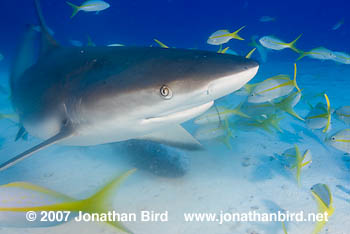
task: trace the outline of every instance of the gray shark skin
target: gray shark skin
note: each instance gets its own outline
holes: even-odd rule
[[[52,144],[58,143],[68,145],[94,145],[136,139],[151,140],[185,148],[196,148],[199,144],[180,124],[203,113],[212,106],[215,100],[239,89],[254,77],[258,70],[258,64],[254,61],[243,57],[196,50],[170,49],[145,47],[107,47],[65,48],[60,46],[47,32],[40,10],[36,1],[42,28],[42,42],[41,55],[35,64],[16,76],[11,77],[12,101],[15,110],[18,114],[21,124],[28,133],[45,141],[0,166],[0,170],[5,169],[39,150]]]

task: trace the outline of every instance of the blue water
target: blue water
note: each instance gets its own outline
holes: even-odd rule
[[[165,147],[148,154],[142,160],[126,150],[123,144],[82,147],[53,146],[38,153],[33,157],[0,174],[0,183],[5,184],[16,181],[25,181],[44,186],[76,198],[85,198],[96,191],[115,175],[133,167],[139,167],[139,171],[124,183],[115,199],[115,210],[126,212],[136,212],[143,210],[169,211],[169,222],[126,222],[125,226],[136,233],[206,233],[210,234],[233,233],[284,233],[279,222],[230,222],[220,225],[215,222],[183,222],[183,212],[246,212],[254,210],[261,212],[274,212],[279,210],[317,212],[317,207],[310,192],[310,187],[317,183],[326,183],[333,194],[335,212],[321,233],[338,234],[348,234],[350,229],[348,219],[350,204],[350,163],[349,156],[325,144],[324,139],[327,135],[318,130],[309,129],[304,123],[285,115],[280,125],[284,133],[269,133],[262,130],[244,131],[238,126],[231,127],[235,138],[230,140],[231,150],[217,140],[204,142],[205,152],[186,152],[170,149],[172,156],[166,161],[158,155],[167,151]],[[153,41],[155,37],[170,47],[216,51],[219,47],[206,44],[210,34],[220,29],[236,30],[242,26],[247,26],[239,33],[245,41],[232,40],[225,44],[242,56],[253,48],[249,45],[252,36],[274,35],[287,42],[294,40],[298,35],[303,34],[297,44],[297,48],[307,51],[316,47],[323,46],[334,51],[350,52],[350,4],[346,1],[254,1],[250,0],[188,1],[183,0],[151,1],[109,1],[112,7],[98,14],[80,12],[71,20],[72,9],[63,1],[53,0],[41,0],[43,13],[48,25],[54,32],[54,37],[64,46],[70,46],[70,40],[77,40],[87,45],[89,35],[97,46],[119,43],[129,46],[159,46]],[[0,53],[5,57],[0,63],[0,84],[5,88],[5,92],[0,92],[0,113],[12,113],[8,90],[8,80],[11,64],[26,24],[38,24],[32,1],[2,1],[1,6],[0,22],[1,26]],[[307,57],[298,62],[298,83],[304,94],[316,94],[325,91],[328,95],[333,109],[350,104],[350,65],[312,59]],[[291,50],[287,49],[280,51],[269,51],[265,64],[262,60],[256,51],[251,58],[261,61],[259,71],[251,84],[278,74],[293,75],[293,65],[299,55]],[[13,142],[19,127],[14,120],[0,119],[0,153],[2,162],[42,141],[30,136],[28,141]],[[312,149],[313,161],[310,167],[302,173],[302,186],[296,184],[295,175],[278,161],[279,154],[296,144],[303,150]],[[21,229],[2,227],[0,233],[86,233],[116,233],[115,229],[99,223],[70,223],[55,227],[39,229]],[[312,233],[315,222],[289,222],[287,226],[288,233]],[[238,104],[245,98],[232,94],[217,102],[224,105],[228,103]],[[348,127],[334,117],[329,135]],[[294,108],[303,118],[308,114],[309,106],[302,101]],[[191,121],[183,125],[193,133],[197,127]],[[274,17],[276,21],[260,22],[262,16]],[[331,29],[341,19],[345,23],[337,30]]]

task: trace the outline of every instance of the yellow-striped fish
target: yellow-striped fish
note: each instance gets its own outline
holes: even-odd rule
[[[326,93],[324,95],[327,104],[326,107],[321,103],[317,104],[315,108],[312,109],[309,113],[306,118],[306,123],[310,129],[319,129],[324,128],[322,132],[327,132],[330,130],[331,124],[331,108],[329,99]]]
[[[336,133],[327,139],[326,140],[331,146],[337,149],[347,153],[350,153],[350,129],[344,129]]]
[[[332,58],[333,61],[344,64],[350,64],[350,55],[344,52],[333,52],[333,53],[335,57]]]
[[[240,128],[241,127],[246,127],[255,128],[259,128],[263,130],[268,133],[273,133],[273,130],[275,130],[279,132],[283,132],[283,131],[280,127],[280,121],[285,118],[284,117],[280,117],[276,114],[272,114],[268,115],[262,115],[257,118],[251,120],[245,121],[239,121]]]
[[[243,102],[236,107],[234,108],[229,108],[222,106],[216,106],[216,105],[209,110],[205,113],[194,120],[194,123],[200,125],[214,123],[218,123],[230,118],[231,117],[235,115],[245,118],[250,118],[250,117],[241,111],[241,109]]]
[[[255,86],[252,91],[250,96],[248,98],[248,102],[254,103],[258,103],[269,102],[277,98],[282,97],[288,95],[295,87],[299,92],[300,90],[296,81],[297,67],[295,63],[294,66],[294,78],[295,79],[291,80],[288,75],[280,75],[273,77],[267,79]]]
[[[310,150],[309,149],[305,151],[303,155],[301,155],[299,148],[296,144],[294,147],[287,150],[281,155],[285,157],[287,164],[286,162],[286,166],[290,169],[296,169],[296,177],[298,185],[300,186],[301,182],[301,169],[312,163],[312,154]]]
[[[226,43],[230,41],[231,39],[244,40],[243,38],[238,35],[238,33],[246,26],[244,26],[233,32],[231,33],[227,30],[219,30],[215,32],[211,35],[207,41],[208,44],[215,45],[221,45]]]
[[[10,227],[33,227],[54,226],[70,220],[78,215],[79,211],[86,213],[96,213],[101,214],[110,211],[113,202],[115,191],[125,179],[135,171],[135,169],[126,172],[116,178],[103,187],[103,188],[89,198],[79,200],[55,191],[26,182],[15,182],[0,186],[0,225]],[[31,222],[26,219],[26,212],[40,212],[42,211],[65,211],[63,219],[56,222],[41,222],[39,218]],[[119,230],[129,233],[129,232],[121,223],[117,222],[108,221],[106,222]]]
[[[233,134],[231,128],[230,129],[230,124],[227,118],[225,118],[222,122],[218,123],[212,123],[205,125],[200,126],[196,131],[194,135],[196,139],[200,141],[217,140],[223,143],[230,149],[232,149],[230,142],[230,139],[233,138]]]
[[[278,38],[274,36],[270,35],[271,36],[265,36],[259,39],[260,44],[264,46],[266,48],[273,50],[282,50],[286,48],[289,48],[298,53],[299,53],[299,51],[295,46],[296,43],[302,35],[299,35],[296,39],[289,43],[287,43]]]
[[[270,115],[275,113],[279,111],[281,111],[285,112],[298,119],[302,121],[304,121],[304,119],[298,115],[294,109],[295,105],[300,101],[301,97],[301,92],[297,91],[290,94],[286,97],[282,99],[275,102],[256,103],[252,103],[246,102],[243,104],[241,108],[242,112],[250,116]]]
[[[318,210],[319,214],[323,214],[322,220],[318,222],[317,223],[315,228],[313,232],[313,234],[317,234],[321,231],[331,215],[334,213],[333,200],[331,192],[329,188],[326,184],[316,184],[311,187],[311,192],[315,201],[316,201],[318,208]]]
[[[307,52],[299,50],[299,55],[300,53],[299,59],[298,57],[297,61],[301,59],[306,56],[307,56],[314,59],[325,60],[331,60],[335,59],[336,56],[333,51],[330,50],[326,48],[322,47],[318,47],[318,48],[313,49]]]
[[[336,110],[335,115],[336,113],[337,118],[341,120],[345,123],[349,125],[350,125],[350,106],[343,106]]]
[[[91,12],[95,12],[98,13],[110,7],[110,3],[109,5],[107,2],[100,0],[87,0],[89,1],[85,1],[82,5],[78,6],[67,1],[67,4],[73,8],[73,12],[71,16],[72,19],[79,11]]]

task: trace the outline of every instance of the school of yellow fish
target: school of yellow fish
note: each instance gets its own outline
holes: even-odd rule
[[[319,131],[325,134],[325,138],[324,143],[348,154],[350,153],[350,106],[342,106],[335,110],[331,108],[331,103],[327,94],[323,93],[310,98],[303,96],[302,92],[297,83],[297,65],[294,63],[294,76],[291,80],[289,75],[281,74],[268,78],[258,83],[248,84],[234,94],[244,96],[244,101],[237,106],[221,106],[217,105],[194,121],[198,125],[196,136],[199,140],[203,141],[212,140],[216,138],[223,142],[231,149],[231,147],[229,139],[234,138],[233,131],[247,131],[260,129],[270,134],[274,132],[282,132],[280,125],[280,121],[285,118],[283,113],[288,114],[296,119],[305,123],[305,126],[315,131]],[[251,45],[259,51],[262,62],[266,62],[266,50],[282,50],[288,48],[299,54],[297,61],[307,56],[313,59],[326,60],[330,60],[344,64],[350,64],[350,55],[343,52],[332,51],[323,47],[319,47],[306,52],[297,48],[296,43],[302,35],[300,35],[294,40],[288,43],[274,36],[264,36],[259,39],[259,45],[256,40],[258,38],[253,36]],[[308,168],[312,162],[312,154],[310,149],[306,149],[302,154],[298,146],[294,146],[282,153],[278,158],[287,169],[295,172],[297,184],[301,187],[301,172],[304,168]],[[316,184],[310,189],[313,197],[317,204],[319,213],[327,212],[328,216],[332,215],[334,211],[332,194],[328,186],[324,184]],[[214,45],[220,45],[219,52],[223,52],[222,45],[232,39],[243,40],[237,33],[245,27],[243,27],[232,33],[226,30],[220,30],[212,34],[209,38],[208,43]],[[344,123],[347,126],[329,137],[327,133],[331,130],[332,115]],[[301,100],[304,100],[309,107],[309,113],[303,117],[296,113],[294,108]],[[326,223],[325,218],[317,223],[313,233],[315,234],[321,231]],[[314,105],[311,104],[312,99],[323,96],[324,100]],[[285,223],[282,223],[284,232],[287,233]]]

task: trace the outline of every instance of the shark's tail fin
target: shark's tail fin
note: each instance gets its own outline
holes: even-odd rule
[[[71,3],[67,1],[66,3],[73,8],[73,12],[70,18],[72,18],[80,11],[80,7]]]

